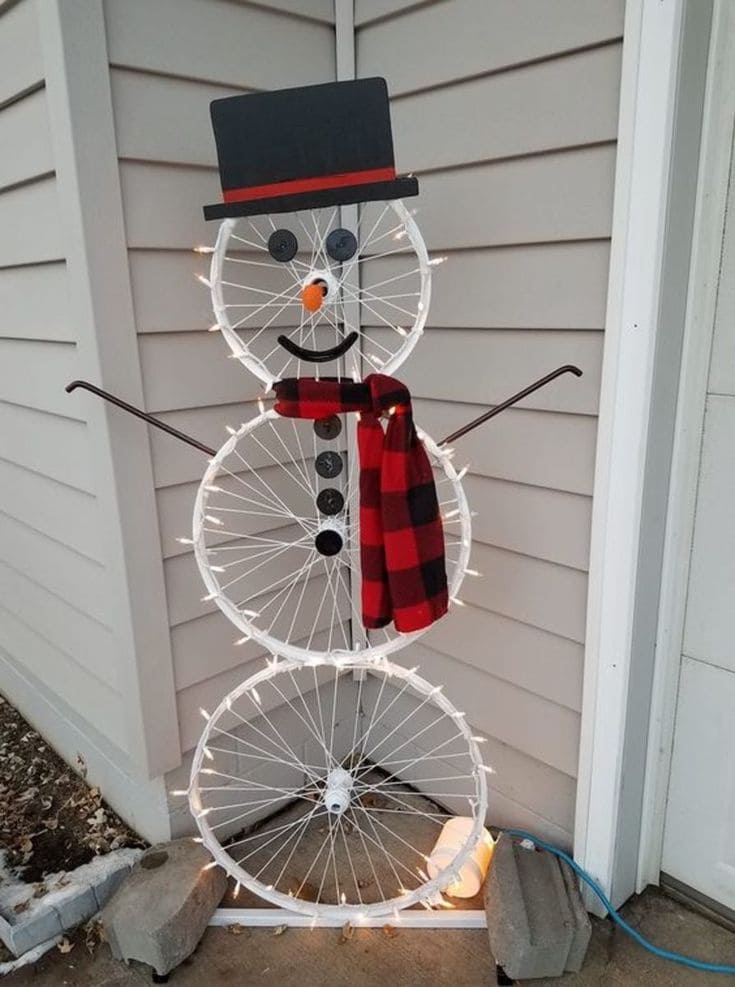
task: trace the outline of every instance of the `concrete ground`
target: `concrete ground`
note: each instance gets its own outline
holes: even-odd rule
[[[380,930],[359,929],[345,942],[339,930],[287,930],[278,936],[267,928],[237,933],[221,928],[209,928],[195,954],[170,977],[174,987],[231,987],[254,984],[284,987],[373,987],[426,987],[445,984],[454,987],[489,987],[497,982],[486,931],[399,930],[393,937]],[[556,980],[534,980],[538,986],[558,984],[568,987],[658,987],[700,987],[731,982],[730,978],[697,972],[654,958],[607,921],[594,921],[593,938],[583,972]],[[735,964],[735,934],[652,889],[623,909],[627,920],[658,945],[713,962]],[[34,966],[6,976],[3,987],[134,987],[151,983],[149,970],[138,965],[127,967],[113,960],[104,943],[90,957],[81,938],[67,955],[54,950]]]

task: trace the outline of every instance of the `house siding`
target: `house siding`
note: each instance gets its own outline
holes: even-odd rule
[[[493,766],[490,822],[522,824],[567,845],[571,842],[581,702],[589,533],[615,162],[623,0],[441,0],[414,2],[355,0],[357,76],[385,75],[390,87],[397,165],[420,178],[417,220],[431,251],[449,257],[437,270],[427,332],[399,374],[412,389],[418,423],[438,439],[533,379],[566,362],[583,368],[582,380],[564,377],[457,444],[457,464],[472,464],[465,483],[476,517],[472,565],[485,575],[465,582],[461,607],[397,660],[421,665],[487,739],[487,759]],[[93,738],[100,772],[116,773],[117,808],[134,792],[140,831],[161,839],[169,822],[163,783],[131,768],[130,682],[115,639],[122,560],[109,558],[110,480],[100,480],[99,421],[106,413],[112,464],[123,479],[133,452],[144,461],[140,532],[146,531],[143,568],[162,593],[151,595],[166,647],[149,627],[126,644],[129,662],[157,681],[156,660],[174,680],[173,741],[154,763],[180,781],[200,731],[199,707],[211,708],[244,677],[262,652],[253,643],[234,649],[235,630],[210,601],[205,603],[193,553],[175,539],[190,532],[192,505],[206,461],[199,452],[143,426],[80,396],[63,395],[68,379],[91,373],[78,332],[64,215],[59,192],[37,0],[0,5],[0,147],[0,218],[0,652],[3,687],[70,760],[84,739]],[[191,246],[213,243],[217,225],[203,222],[201,206],[221,198],[208,104],[221,96],[335,79],[335,32],[332,0],[71,0],[78,19],[84,5],[104,14],[105,80],[111,103],[122,262],[112,264],[132,312],[107,326],[108,372],[101,380],[165,421],[218,448],[227,426],[249,419],[262,385],[236,362],[214,332],[209,294],[192,276],[207,267]],[[109,370],[114,332],[130,329],[130,367],[120,376]],[[157,704],[140,681],[139,720],[150,728]],[[139,545],[121,532],[133,574]],[[53,704],[55,720],[34,697]]]
[[[431,252],[448,257],[437,270],[427,332],[399,375],[411,388],[420,425],[438,439],[556,366],[575,362],[584,372],[582,379],[562,378],[457,443],[456,463],[471,463],[465,484],[475,517],[472,563],[485,577],[464,581],[464,603],[404,657],[430,679],[446,683],[447,694],[486,738],[485,754],[492,767],[489,820],[496,824],[523,824],[570,846],[572,838],[581,704],[586,593],[597,412],[609,259],[623,16],[623,0],[567,0],[551,5],[532,0],[440,0],[428,3],[385,3],[356,0],[356,55],[358,76],[385,75],[389,82],[398,169],[419,176],[416,218]]]
[[[64,393],[64,385],[79,374],[78,339],[70,308],[66,253],[47,100],[37,0],[23,0],[0,10],[0,316],[0,660],[2,688],[32,717],[33,713],[10,683],[23,681],[29,690],[42,689],[54,697],[58,717],[65,719],[80,710],[83,727],[104,742],[124,750],[126,739],[110,614],[111,602],[92,449],[83,409]]]
[[[328,81],[335,77],[335,38],[332,0],[251,4],[217,0],[160,0],[153,6],[141,0],[123,3],[106,0],[105,13],[116,138],[138,347],[146,411],[218,448],[226,438],[225,425],[237,425],[255,413],[263,385],[230,356],[221,338],[206,331],[213,321],[209,293],[193,277],[207,270],[207,261],[192,252],[193,245],[213,243],[218,225],[203,221],[202,205],[221,199],[209,110],[211,100],[239,93]],[[247,665],[264,652],[256,645],[234,648],[237,632],[211,601],[202,602],[202,584],[192,551],[175,539],[190,534],[193,503],[207,461],[201,454],[163,435],[151,435],[152,460],[167,595],[181,746],[184,756],[197,742],[200,730],[199,708],[214,705],[248,673]],[[175,22],[175,42],[168,36]]]

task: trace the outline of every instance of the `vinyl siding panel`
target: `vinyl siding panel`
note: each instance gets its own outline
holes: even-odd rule
[[[372,72],[389,76],[393,95],[455,83],[459,79],[493,73],[619,39],[623,25],[623,6],[616,0],[603,0],[593,3],[582,0],[557,0],[552,5],[541,0],[453,0],[428,4],[412,16],[399,16],[370,27],[366,22],[382,13],[394,13],[407,4],[369,0],[356,0],[356,23],[361,27],[359,60]],[[443,43],[431,44],[431,59],[410,57],[420,43],[417,28],[423,39],[442,39]]]
[[[581,698],[591,504],[613,197],[623,11],[623,0],[563,0],[554,6],[535,0],[450,0],[393,4],[356,0],[358,75],[386,75],[391,93],[397,167],[419,176],[420,196],[411,203],[430,251],[447,259],[435,272],[426,333],[399,375],[413,391],[418,423],[439,439],[556,366],[574,362],[585,372],[582,378],[563,377],[492,422],[456,442],[456,465],[471,464],[465,483],[474,518],[471,566],[484,575],[466,579],[461,594],[464,604],[428,633],[410,654],[427,678],[446,683],[447,694],[487,739],[487,760],[497,771],[490,778],[492,823],[530,825],[567,845],[571,844]],[[376,282],[400,272],[405,260],[393,256],[372,262],[368,278]],[[380,332],[363,312],[363,322],[379,342]]]
[[[104,526],[96,494],[97,478],[83,402],[64,393],[64,385],[83,374],[69,299],[66,232],[62,221],[36,0],[22,0],[0,14],[0,218],[0,548],[0,650],[15,672],[0,684],[11,700],[23,701],[11,691],[13,681],[37,680],[79,714],[80,719],[121,749],[127,746],[120,698],[117,645],[109,624],[112,604],[107,572]],[[44,722],[35,723],[43,734]]]
[[[3,458],[10,462],[74,488],[89,493],[94,493],[94,471],[92,457],[85,423],[68,418],[0,401],[0,431],[3,436]]]
[[[0,388],[4,400],[13,404],[32,408],[62,417],[84,421],[83,410],[79,402],[70,397],[64,390],[65,385],[77,376],[79,370],[76,347],[73,343],[39,340],[0,339]]]
[[[494,160],[616,140],[621,44],[615,44],[518,68],[397,99],[394,104],[393,122],[397,160],[401,170],[420,172],[483,161]],[[367,74],[367,66],[362,65],[358,42],[358,66],[360,74]]]
[[[103,525],[97,500],[92,494],[58,482],[37,472],[25,469],[17,463],[0,460],[0,487],[3,491],[3,510],[7,515],[77,553],[98,564],[103,564]]]
[[[102,623],[108,618],[110,588],[105,566],[81,553],[69,550],[69,546],[33,526],[6,514],[0,514],[0,531],[3,547],[3,557],[11,567],[59,597],[83,613]],[[46,521],[39,510],[32,520],[36,524],[42,524]],[[58,536],[60,525],[55,525],[54,534]]]
[[[37,11],[38,7],[38,0],[23,0],[0,14],[2,29],[0,33],[0,107],[42,84],[44,76]]]
[[[117,693],[97,678],[80,671],[79,666],[57,645],[55,640],[50,640],[37,631],[34,621],[27,622],[12,611],[0,605],[0,616],[3,628],[3,651],[9,655],[11,663],[33,677],[75,710],[84,710],[84,719],[121,749],[125,746],[124,714]],[[43,733],[43,724],[39,724],[39,729]]]
[[[0,191],[0,268],[63,260],[65,255],[55,177],[49,176]],[[3,114],[8,109],[0,111],[0,122]]]
[[[66,265],[63,259],[52,263],[0,269],[0,296],[2,300],[2,315],[4,335],[8,338],[50,340],[74,342],[75,334],[70,315]]]
[[[21,182],[25,182],[54,171],[53,158],[48,121],[45,90],[39,89],[5,107],[0,116],[0,146],[5,150],[0,157],[0,189]]]
[[[334,76],[334,29],[327,23],[310,23],[277,10],[220,0],[160,0],[152,5],[146,0],[128,0],[123,4],[108,0],[105,5],[110,65],[195,80],[260,89],[281,88],[286,86],[322,82]]]
[[[221,198],[208,105],[214,99],[237,93],[326,81],[334,78],[335,44],[332,3],[318,0],[298,4],[285,0],[265,4],[235,3],[222,0],[162,0],[154,6],[137,0],[124,5],[108,0],[105,7],[116,139],[145,409],[216,448],[226,439],[225,425],[237,426],[255,413],[263,385],[234,360],[220,336],[206,332],[213,320],[209,293],[193,276],[207,270],[207,260],[191,252],[193,245],[213,243],[218,225],[204,222],[201,206]],[[202,602],[204,590],[192,551],[175,540],[190,533],[194,500],[207,457],[163,435],[150,435],[160,529],[183,753],[193,746],[200,731],[199,707],[215,704],[245,675],[248,664],[264,654],[254,643],[234,648],[238,632],[211,602]],[[318,579],[308,592],[322,593]]]
[[[461,452],[463,460],[471,464],[473,473],[527,484],[538,487],[591,495],[596,437],[596,419],[591,416],[539,410],[526,410],[524,406],[509,409],[493,421],[492,425],[469,433],[462,439]],[[449,401],[420,399],[415,402],[417,418],[428,432],[437,438],[449,434],[479,414],[478,406],[462,400]],[[478,517],[476,524],[482,523]]]

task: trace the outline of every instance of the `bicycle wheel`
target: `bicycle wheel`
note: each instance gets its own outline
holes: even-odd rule
[[[227,219],[221,224],[212,256],[209,281],[216,324],[236,357],[270,389],[273,382],[290,376],[335,376],[340,358],[356,380],[371,372],[393,373],[408,356],[423,330],[430,300],[431,264],[420,231],[402,201],[364,204],[354,231],[341,228],[337,206],[284,215]],[[314,360],[289,352],[279,340],[319,355],[352,339],[353,345],[332,360],[317,356]]]
[[[353,417],[339,416],[315,422],[282,417],[270,408],[239,428],[212,458],[200,485],[194,509],[193,538],[196,557],[208,596],[244,635],[262,644],[270,653],[298,661],[327,656],[336,661],[358,657],[375,660],[386,656],[417,638],[423,631],[400,633],[393,624],[367,633],[363,627],[360,604],[360,538],[358,509],[359,473]],[[468,505],[449,451],[441,449],[424,433],[423,442],[432,463],[443,522],[447,576],[450,598],[455,601],[469,561],[471,533]]]
[[[207,723],[194,756],[188,798],[203,842],[217,861],[234,879],[272,904],[315,916],[327,915],[357,922],[364,917],[388,914],[419,903],[430,904],[437,894],[455,882],[461,868],[481,837],[487,804],[485,769],[476,743],[462,713],[435,687],[412,671],[384,661],[376,665],[359,659],[344,669],[320,658],[309,666],[287,661],[272,662],[230,693],[211,716],[203,711]],[[472,830],[454,858],[431,881],[426,872],[427,860],[443,824],[457,814],[473,818]]]

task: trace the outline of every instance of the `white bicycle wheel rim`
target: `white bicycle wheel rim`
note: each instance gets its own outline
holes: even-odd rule
[[[464,843],[452,860],[432,878],[411,891],[379,902],[335,905],[307,901],[279,891],[258,879],[239,866],[221,845],[202,806],[199,777],[211,757],[208,741],[219,719],[229,713],[235,701],[246,693],[250,693],[276,674],[292,672],[304,668],[298,662],[274,661],[243,682],[225,697],[210,717],[207,713],[207,722],[194,754],[187,793],[191,811],[200,833],[201,840],[217,863],[240,884],[275,906],[315,917],[324,916],[358,924],[362,919],[393,914],[417,904],[430,906],[436,897],[457,881],[462,868],[474,851],[482,836],[487,810],[487,795],[486,770],[476,741],[462,714],[453,705],[441,691],[411,670],[388,662],[373,665],[362,660],[353,660],[348,666],[355,670],[384,671],[387,676],[400,681],[410,680],[411,687],[434,702],[456,725],[467,742],[467,753],[474,767],[476,798],[472,828]],[[318,661],[319,666],[330,666],[330,661]]]
[[[336,648],[317,652],[274,636],[256,625],[244,610],[238,608],[222,589],[216,574],[211,567],[205,536],[208,507],[209,488],[214,486],[223,461],[236,447],[239,440],[269,420],[278,420],[281,416],[274,410],[269,408],[235,431],[210,462],[198,489],[193,516],[193,539],[195,556],[207,593],[205,599],[213,601],[231,622],[249,638],[259,643],[270,653],[297,662],[309,662],[317,655],[338,663],[350,662],[356,658],[376,661],[387,657],[418,639],[428,628],[406,633],[395,632],[395,636],[384,641],[368,643],[356,651],[352,648]],[[456,519],[460,526],[458,537],[459,553],[448,588],[450,601],[456,600],[468,566],[471,548],[471,515],[461,479],[451,460],[451,452],[440,448],[426,432],[416,429],[430,456],[440,463],[452,487],[457,504]]]
[[[266,393],[279,376],[245,347],[229,314],[223,291],[223,270],[232,234],[238,220],[230,217],[224,220],[220,226],[211,261],[209,282],[216,325],[220,329],[234,356],[249,370],[264,383]],[[423,332],[428,314],[431,295],[431,266],[426,246],[417,224],[401,199],[385,203],[386,208],[390,208],[403,227],[417,259],[420,285],[416,316],[411,327],[402,327],[405,333],[401,347],[380,367],[370,368],[390,376],[403,364],[412,351]],[[348,329],[362,330],[360,326],[349,326]],[[319,366],[315,365],[316,376],[319,376]],[[352,267],[342,278],[348,278]],[[283,376],[297,376],[294,372]]]

